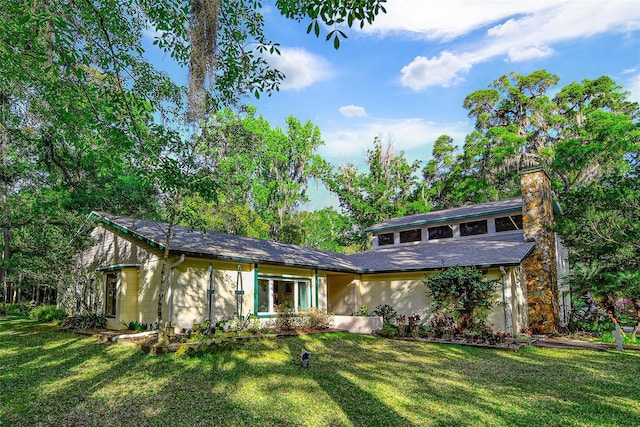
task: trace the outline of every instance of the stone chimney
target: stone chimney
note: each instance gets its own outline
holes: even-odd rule
[[[523,262],[527,278],[527,291],[529,324],[534,333],[547,334],[558,334],[559,320],[558,290],[555,233],[550,229],[553,225],[554,217],[551,184],[549,177],[540,167],[524,171],[521,176],[521,182],[523,205],[523,229],[525,242],[536,242],[534,250]]]

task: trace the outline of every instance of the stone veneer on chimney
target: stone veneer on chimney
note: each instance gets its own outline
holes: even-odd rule
[[[523,226],[524,238],[526,242],[535,242],[536,246],[532,252],[523,262],[527,278],[527,289],[529,326],[535,333],[548,334],[558,334],[559,320],[558,291],[555,235],[551,229],[554,219],[552,193],[550,179],[542,169],[530,169],[522,173],[521,180],[523,207]]]

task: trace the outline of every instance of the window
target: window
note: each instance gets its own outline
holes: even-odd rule
[[[292,309],[297,312],[302,309],[306,309],[311,307],[311,285],[309,280],[287,280],[276,278],[260,278],[258,281],[258,312],[261,314],[273,314],[280,310]]]
[[[501,232],[515,230],[521,230],[523,227],[523,222],[522,215],[513,215],[511,216],[496,218],[495,221],[496,232]]]
[[[392,233],[384,233],[386,234],[381,234],[377,236],[378,238],[378,244],[379,246],[388,245],[393,245],[394,243],[394,234]]]
[[[432,227],[428,227],[428,236],[429,240],[433,240],[451,238],[453,237],[453,231],[452,227],[448,225]]]
[[[105,315],[110,316],[116,316],[116,308],[117,286],[117,274],[107,274],[106,279],[106,302]]]
[[[460,236],[468,236],[481,234],[485,234],[488,232],[487,227],[487,220],[482,220],[480,221],[475,221],[463,223],[460,224]]]
[[[422,239],[422,230],[420,229],[414,229],[410,230],[402,231],[399,233],[400,243],[414,242],[421,241]]]

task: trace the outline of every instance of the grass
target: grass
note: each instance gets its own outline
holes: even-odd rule
[[[603,334],[598,338],[593,341],[595,342],[600,342],[612,344],[617,343],[611,332],[607,332]],[[632,338],[631,333],[626,333],[623,337],[623,343],[626,345],[633,345],[640,346],[640,335],[636,337],[635,342]]]
[[[448,426],[471,425],[494,426],[549,426],[640,425],[640,383],[637,379],[640,351],[604,352],[526,348],[516,353],[512,352],[399,341],[343,333],[297,336],[227,348],[203,357],[181,360],[172,355],[152,357],[129,347],[100,344],[93,338],[60,331],[54,326],[17,318],[0,318],[0,425],[95,425],[346,426]],[[312,352],[310,369],[304,369],[290,362],[304,347]]]

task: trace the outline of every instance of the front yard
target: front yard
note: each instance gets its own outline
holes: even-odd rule
[[[326,426],[431,426],[458,425],[533,426],[640,425],[640,381],[640,351],[604,352],[528,348],[513,352],[400,341],[341,333],[333,333],[282,338],[225,349],[200,358],[178,359],[173,355],[150,357],[135,348],[101,344],[96,339],[60,331],[55,327],[17,318],[0,318],[0,425],[210,425],[233,426],[277,425]],[[300,354],[302,347],[312,352],[310,367],[306,370],[290,360]]]

